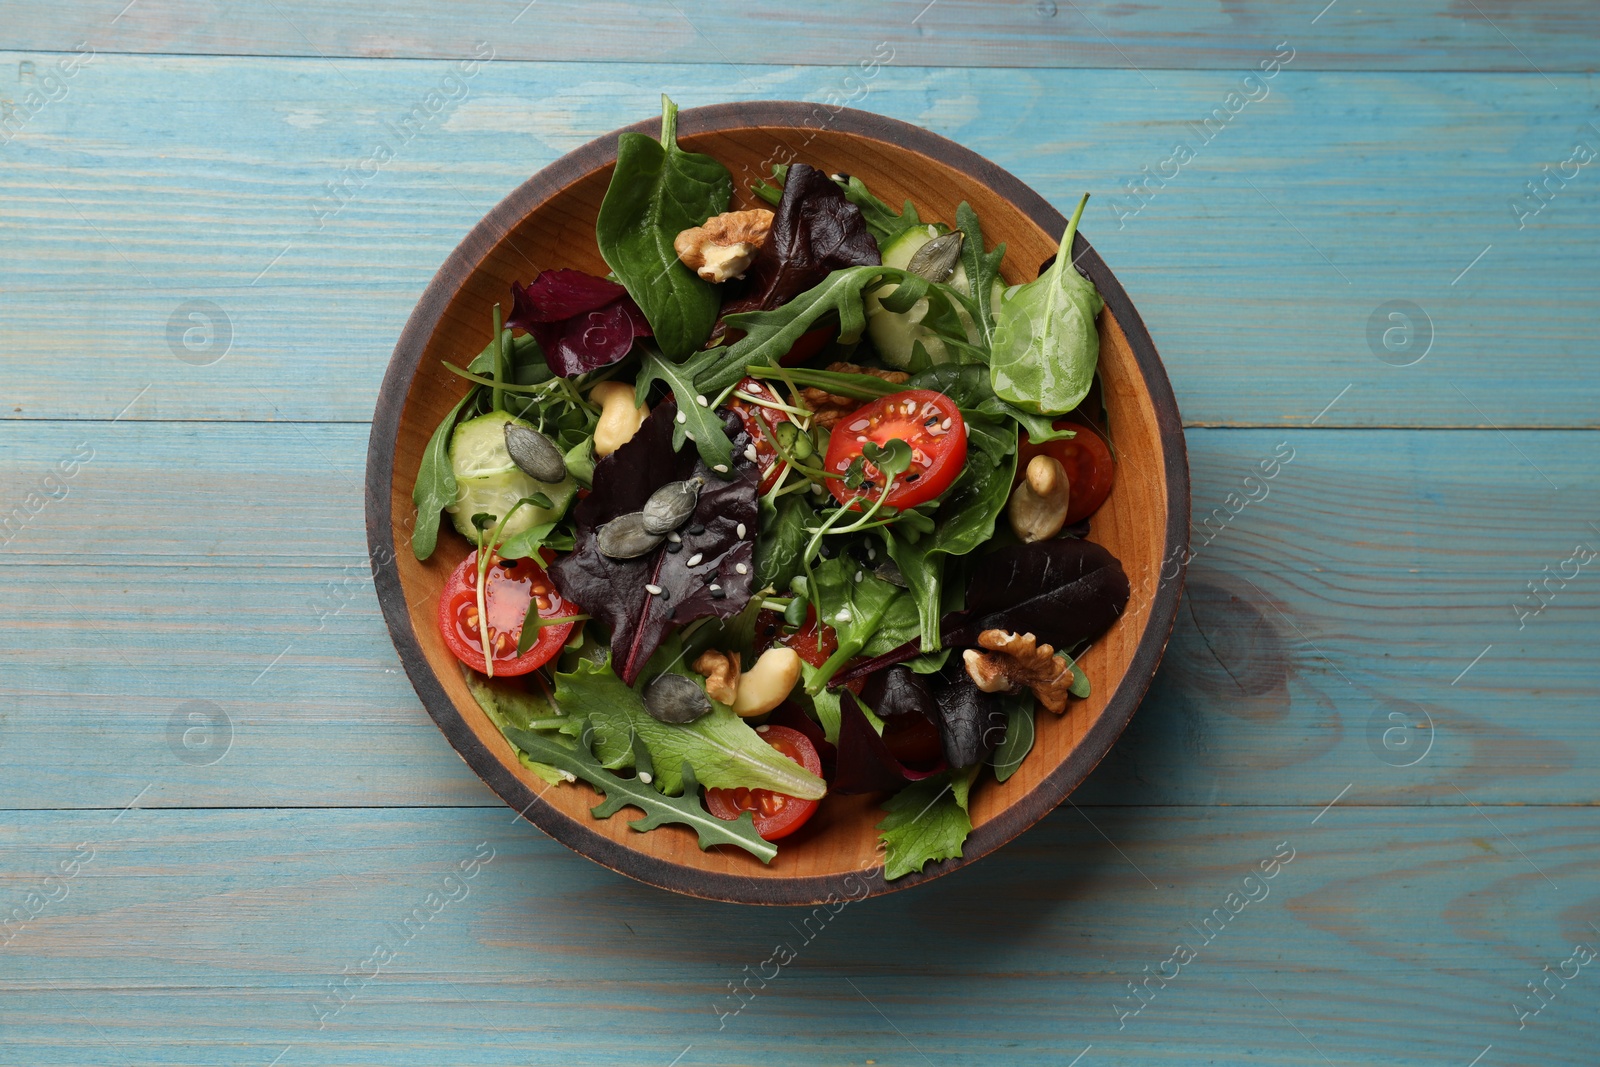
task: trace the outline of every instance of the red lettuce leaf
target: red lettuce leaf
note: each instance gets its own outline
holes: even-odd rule
[[[512,284],[513,310],[506,325],[531,333],[538,342],[552,373],[568,377],[617,363],[629,353],[636,337],[650,336],[650,328],[641,310],[621,285],[576,270],[562,269],[540,272],[527,287]]]
[[[734,443],[736,466],[727,480],[703,465],[693,447],[674,453],[671,442],[677,407],[670,399],[659,404],[631,440],[596,464],[592,492],[575,509],[576,528],[575,549],[549,566],[548,572],[563,597],[578,604],[610,630],[613,670],[631,686],[650,657],[673,628],[710,614],[725,619],[741,612],[751,596],[754,572],[753,550],[758,521],[757,497],[758,467],[742,457],[749,440],[736,416],[723,415]],[[626,560],[609,558],[598,549],[597,528],[620,515],[639,510],[657,487],[697,475],[704,481],[695,511],[681,530],[681,550],[669,552],[666,544],[644,557]],[[711,596],[711,584],[719,586],[722,596]],[[662,589],[662,594],[650,594],[647,584]],[[702,557],[692,569],[687,562],[697,556]]]
[[[881,264],[880,251],[858,207],[846,198],[841,188],[824,173],[802,163],[791,164],[769,235],[746,274],[745,293],[723,304],[722,315],[775,308],[821,283],[833,271],[853,266]]]
[[[884,740],[867,720],[853,694],[848,690],[841,690],[841,720],[834,777],[830,783],[830,793],[843,795],[895,791],[907,784],[926,778],[943,770],[943,763],[930,770],[914,770],[906,767],[891,754]]]
[[[940,731],[946,759],[952,767],[969,767],[984,761],[1005,737],[1008,722],[1001,696],[980,690],[968,674],[962,661],[953,656],[943,672],[936,694]]]
[[[976,561],[968,575],[967,609],[945,615],[941,622],[942,645],[957,648],[976,646],[978,635],[988,629],[1034,634],[1039,641],[1066,650],[1096,638],[1122,615],[1131,591],[1120,562],[1102,546],[1084,540],[1060,539],[1006,547]],[[829,687],[838,687],[912,658],[920,652],[920,641],[913,640],[880,656],[839,672],[829,681]]]

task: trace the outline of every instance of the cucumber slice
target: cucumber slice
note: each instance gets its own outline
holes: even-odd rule
[[[916,344],[920,342],[933,363],[955,362],[956,358],[937,334],[921,325],[929,310],[927,299],[919,301],[905,313],[892,313],[882,307],[881,298],[892,293],[897,286],[887,285],[866,296],[865,306],[869,336],[886,364],[905,370],[912,364]],[[905,269],[919,250],[931,240],[950,231],[940,223],[911,228],[891,240],[880,252],[884,266]],[[949,281],[950,286],[969,296],[970,288],[963,265],[958,264]],[[979,340],[976,328],[964,308],[957,307],[957,313],[966,328],[969,340],[975,343]],[[1003,289],[997,282],[993,289],[991,307],[998,307]]]
[[[496,522],[520,500],[540,492],[552,501],[551,509],[525,505],[514,512],[502,531],[502,539],[509,539],[543,523],[555,521],[564,515],[577,487],[570,475],[558,483],[539,482],[516,467],[504,445],[504,427],[509,421],[534,428],[504,412],[494,411],[459,424],[452,434],[449,457],[457,484],[457,500],[446,508],[458,533],[475,543],[479,536],[471,521],[475,514],[491,514]]]

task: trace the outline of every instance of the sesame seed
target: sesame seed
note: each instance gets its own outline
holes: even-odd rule
[[[575,775],[570,772],[563,771],[562,775],[565,781],[569,784],[576,783],[577,779]]]
[[[697,394],[696,400],[699,405],[703,407],[709,407],[709,399],[703,394]]]
[[[676,530],[669,532],[666,536],[667,540],[672,543],[681,543],[682,537]]]
[[[677,413],[676,418],[677,423],[682,424],[687,424],[687,415],[681,411]]]
[[[686,566],[693,567],[702,562],[703,556],[701,553],[695,553],[686,560]]]
[[[854,575],[854,581],[857,583],[861,583],[864,579],[864,572],[861,570],[857,570]]]
[[[742,562],[735,565],[735,570],[737,574],[744,575],[748,573],[748,566]]]
[[[663,591],[662,587],[654,584],[645,584],[646,591],[651,595],[660,595]]]
[[[869,561],[876,560],[876,551],[874,546],[868,544],[867,549],[867,556]]]
[[[841,609],[834,617],[836,622],[847,623],[851,621],[852,616],[848,609]]]
[[[641,771],[638,775],[639,781],[644,784],[651,784],[653,777],[651,773],[647,771]]]
[[[728,465],[719,463],[713,466],[713,470],[718,473],[724,474],[729,472],[730,469]]]
[[[769,731],[770,727],[767,725],[763,725],[756,728],[757,733],[765,733]]]
[[[746,536],[747,530],[747,525],[741,522],[736,527],[736,534],[738,538],[742,539]]]
[[[952,425],[952,420],[946,416],[940,424],[943,429],[949,430]]]
[[[758,454],[754,444],[750,444],[745,449],[744,454],[747,460],[751,462],[758,462]]]

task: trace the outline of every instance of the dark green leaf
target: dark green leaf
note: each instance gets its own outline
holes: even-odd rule
[[[668,798],[638,778],[624,778],[604,768],[592,754],[593,728],[584,722],[578,745],[572,749],[538,733],[512,728],[505,731],[511,742],[531,757],[585,781],[607,798],[591,810],[595,818],[607,818],[628,805],[643,811],[644,818],[628,822],[633,829],[643,832],[668,824],[683,824],[695,831],[702,851],[718,843],[739,846],[767,863],[777,855],[777,848],[756,833],[750,813],[744,813],[737,821],[726,821],[709,814],[701,804],[693,769],[686,760],[681,769],[684,794]]]
[[[810,536],[805,528],[816,521],[816,511],[799,494],[790,494],[773,501],[771,497],[762,497],[760,501],[761,521],[755,549],[755,586],[759,589],[770,588],[778,592],[788,591],[794,578],[801,570],[801,555]]]
[[[1006,694],[1002,697],[1005,707],[1007,721],[1005,738],[992,755],[991,762],[996,780],[1003,783],[1011,776],[1030,752],[1035,738],[1035,701],[1031,691],[1018,694]]]
[[[681,151],[676,140],[676,105],[663,96],[663,122],[660,142],[640,133],[624,133],[619,136],[617,163],[596,222],[596,238],[603,258],[645,314],[661,350],[674,359],[682,359],[698,349],[709,336],[718,316],[721,296],[716,287],[700,278],[680,262],[672,244],[678,233],[728,209],[733,184],[725,166],[709,156]]]
[[[699,403],[699,397],[708,395],[696,392],[695,377],[697,372],[709,366],[716,359],[715,352],[703,352],[681,364],[672,363],[656,353],[650,353],[645,359],[636,382],[637,391],[642,395],[652,382],[659,380],[667,383],[678,403],[678,416],[673,425],[672,447],[675,452],[681,450],[686,439],[692,436],[701,460],[724,480],[730,477],[733,461],[732,444],[722,418],[707,405]]]
[[[437,427],[423,453],[413,490],[413,500],[417,507],[417,516],[412,535],[413,553],[419,561],[429,559],[436,548],[441,510],[455,502],[457,486],[449,458],[449,446],[454,427],[469,404],[476,399],[477,392],[475,388],[454,406]]]
[[[986,253],[981,225],[977,215],[964,200],[958,207],[956,215],[958,229],[963,233],[962,259],[972,300],[977,313],[974,317],[984,348],[991,348],[993,342],[995,309],[991,307],[994,281],[1000,280],[1000,266],[1007,247],[1002,243]]]
[[[870,231],[881,247],[907,229],[921,224],[917,210],[910,200],[905,201],[902,212],[897,213],[886,203],[871,193],[861,179],[851,176],[841,184],[848,199],[860,208]]]

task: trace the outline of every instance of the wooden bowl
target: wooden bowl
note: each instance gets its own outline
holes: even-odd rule
[[[1173,625],[1187,554],[1190,485],[1177,405],[1152,341],[1123,288],[1080,233],[1074,255],[1102,295],[1100,375],[1119,466],[1114,492],[1092,521],[1091,538],[1119,556],[1134,590],[1128,611],[1082,660],[1094,690],[1061,717],[1040,713],[1034,751],[1005,784],[986,779],[973,791],[971,832],[962,858],[930,864],[925,871],[885,883],[876,850],[877,797],[830,798],[803,832],[785,840],[770,866],[730,847],[701,852],[691,831],[675,826],[638,834],[626,824],[632,808],[603,821],[589,814],[598,797],[586,784],[550,788],[520,765],[512,748],[471,697],[435,623],[441,584],[470,547],[445,524],[439,548],[428,563],[416,562],[408,544],[414,517],[411,493],[421,454],[438,421],[463,394],[465,384],[440,367],[443,359],[463,366],[489,342],[491,307],[538,270],[566,266],[604,275],[593,222],[612,174],[618,136],[613,132],[567,155],[530,178],[490,212],[447,259],[421,298],[396,346],[378,398],[369,448],[365,506],[377,594],[402,661],[425,707],[460,755],[504,801],[554,838],[607,867],[656,886],[704,898],[759,904],[807,904],[860,897],[917,886],[987,855],[1044,816],[1078,786],[1116,740],[1147,690]],[[876,194],[894,205],[911,198],[926,218],[951,220],[963,198],[976,208],[989,243],[1006,242],[1005,279],[1026,282],[1055,251],[1067,223],[1062,214],[1009,173],[948,140],[911,125],[868,113],[795,102],[752,102],[684,110],[680,117],[680,142],[723,161],[734,177],[736,206],[752,206],[748,185],[777,162],[797,160],[861,177]],[[658,136],[657,118],[628,128]]]

